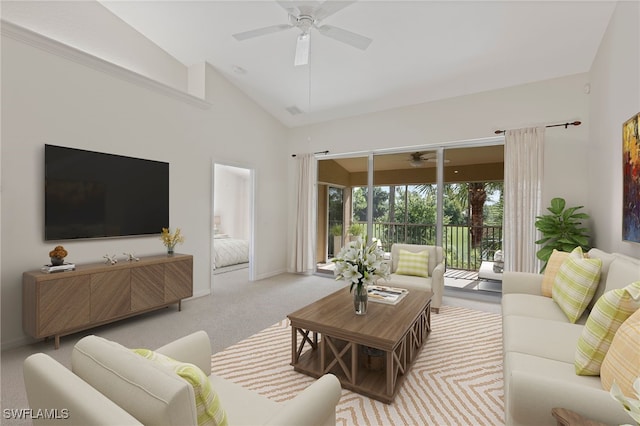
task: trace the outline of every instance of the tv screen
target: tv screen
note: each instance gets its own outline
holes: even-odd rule
[[[55,240],[159,234],[162,228],[169,226],[169,164],[165,162],[155,161],[45,144],[45,240]]]

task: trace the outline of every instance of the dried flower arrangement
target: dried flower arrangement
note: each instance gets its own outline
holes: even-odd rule
[[[56,246],[53,250],[49,252],[49,256],[52,258],[62,259],[66,257],[68,253],[64,248],[63,246]]]
[[[184,242],[184,237],[181,233],[180,227],[175,229],[177,230],[173,233],[171,233],[170,228],[162,228],[161,239],[163,243],[167,248],[169,253],[172,253],[174,248],[176,244]]]

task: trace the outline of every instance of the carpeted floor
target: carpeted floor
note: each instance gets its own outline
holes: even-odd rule
[[[337,411],[337,425],[499,425],[504,423],[501,335],[501,317],[496,314],[443,305],[439,314],[432,314],[432,331],[419,356],[411,368],[393,404],[387,405],[344,389]],[[212,368],[214,373],[262,394],[276,401],[287,401],[308,386],[314,379],[294,371],[290,364],[291,351],[290,342],[291,337],[288,320],[284,320],[212,356]]]

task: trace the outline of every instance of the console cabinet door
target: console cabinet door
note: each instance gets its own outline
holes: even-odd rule
[[[131,309],[134,311],[139,311],[158,306],[163,305],[165,300],[164,289],[164,264],[156,264],[147,266],[135,267],[131,269]]]
[[[39,284],[38,294],[38,334],[42,336],[54,335],[62,331],[76,329],[90,323],[90,275],[83,275],[67,278],[44,281]]]
[[[165,274],[164,278],[165,292],[165,297],[164,301],[168,303],[190,297],[192,296],[192,289],[193,263],[191,258],[185,260],[170,262],[165,264]]]
[[[131,271],[127,269],[110,272],[106,272],[96,273],[91,275],[91,322],[99,322],[127,315],[131,312]]]

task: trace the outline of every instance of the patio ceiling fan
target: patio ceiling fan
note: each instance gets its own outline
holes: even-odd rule
[[[241,41],[293,28],[297,28],[301,32],[297,39],[294,66],[306,65],[309,61],[310,41],[311,29],[317,30],[320,34],[365,51],[372,41],[372,39],[332,25],[319,25],[321,21],[350,5],[356,1],[326,1],[322,2],[308,1],[281,0],[276,2],[288,13],[288,24],[278,24],[239,33],[232,34],[236,40]]]
[[[410,158],[407,160],[411,166],[416,168],[423,167],[426,162],[437,162],[437,154],[434,152],[428,153],[418,152],[410,154]],[[444,162],[447,163],[451,160],[445,159]]]

